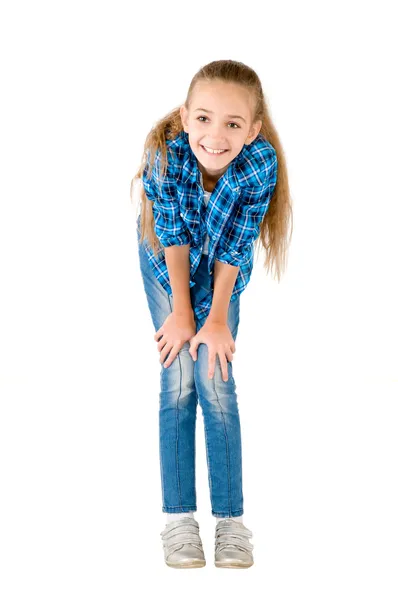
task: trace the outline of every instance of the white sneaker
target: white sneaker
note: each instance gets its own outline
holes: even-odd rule
[[[252,552],[254,546],[247,540],[252,536],[252,532],[242,523],[226,518],[218,522],[216,526],[215,539],[215,561],[214,563],[216,567],[236,568],[246,568],[251,567],[254,563]]]
[[[193,568],[204,567],[206,564],[202,543],[199,533],[199,525],[193,517],[186,517],[184,518],[167,524],[161,535],[163,541],[164,555],[165,561],[168,566],[176,568]]]

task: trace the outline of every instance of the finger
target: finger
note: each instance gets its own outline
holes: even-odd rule
[[[167,368],[172,364],[180,349],[179,346],[174,346],[169,355],[164,363],[164,368]]]
[[[154,336],[154,340],[157,341],[159,340],[162,335],[163,337],[163,328],[160,328],[155,334]]]
[[[209,352],[209,366],[208,375],[209,379],[212,379],[214,375],[215,369],[216,359],[216,355],[212,353],[210,354]]]
[[[226,357],[227,355],[227,360],[230,362],[232,362],[233,358],[233,354],[230,348],[227,348],[225,351]]]
[[[232,345],[232,352],[234,353],[236,350],[235,342],[233,342]]]
[[[164,335],[159,342],[158,341],[157,347],[159,351],[159,353],[162,349],[167,343],[167,340]]]
[[[161,352],[160,355],[160,363],[162,364],[170,351],[173,347],[173,344],[170,342],[168,342],[164,347]]]
[[[226,354],[222,351],[218,353],[220,361],[222,374],[223,381],[228,381],[228,370],[227,363],[225,355]]]
[[[190,347],[189,352],[193,359],[194,360],[196,361],[197,359],[197,351],[198,341],[195,335],[190,341]]]

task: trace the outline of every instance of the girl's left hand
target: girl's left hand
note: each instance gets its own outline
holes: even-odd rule
[[[220,361],[223,378],[224,382],[228,380],[227,360],[232,361],[235,350],[235,343],[229,328],[227,324],[215,321],[207,320],[203,326],[190,341],[190,347],[189,352],[194,360],[197,361],[197,348],[200,343],[204,343],[208,346],[209,362],[209,368],[208,375],[211,380],[214,375],[217,353]]]

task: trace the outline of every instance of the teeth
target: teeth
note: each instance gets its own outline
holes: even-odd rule
[[[226,150],[214,150],[205,146],[204,147],[209,153],[218,154],[219,154],[225,151]]]

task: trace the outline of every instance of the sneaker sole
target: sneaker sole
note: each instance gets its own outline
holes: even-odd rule
[[[214,563],[217,568],[248,568],[252,566],[253,566],[254,562],[246,564],[239,563],[235,563],[231,562],[229,563],[217,562],[217,561]]]
[[[188,563],[171,563],[167,561],[165,561],[167,566],[174,568],[200,568],[205,566],[206,565],[206,561],[201,561],[197,561]]]

